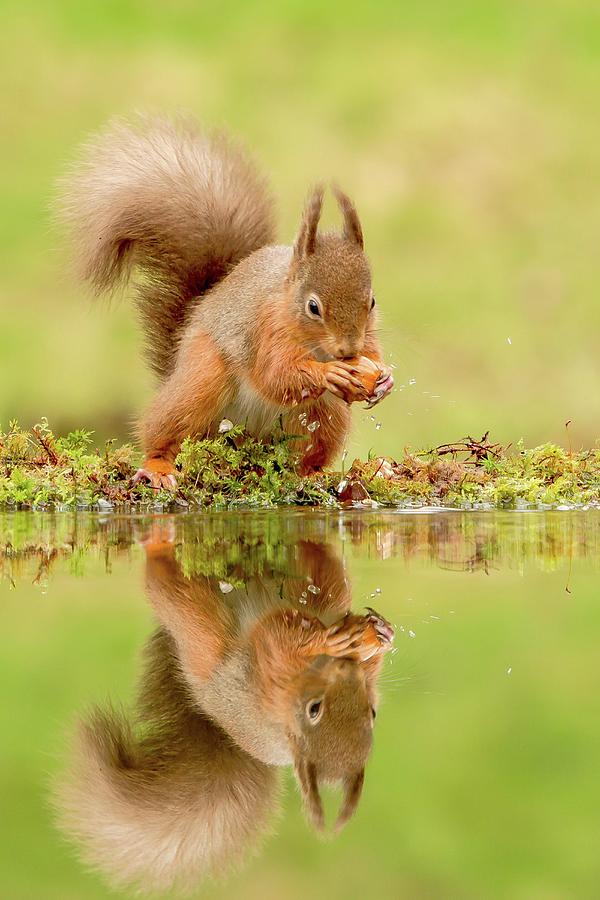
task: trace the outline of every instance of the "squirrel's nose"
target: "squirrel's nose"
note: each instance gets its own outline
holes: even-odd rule
[[[343,344],[338,346],[336,356],[340,359],[346,359],[350,358],[355,355],[352,350],[347,344]]]

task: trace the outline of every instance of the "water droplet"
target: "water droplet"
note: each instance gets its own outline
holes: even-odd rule
[[[510,337],[507,337],[507,343],[510,345],[512,345],[512,341]]]
[[[411,386],[416,384],[416,378],[411,378],[410,380],[409,378],[408,384]]]
[[[510,675],[512,672],[512,666],[509,666],[507,670],[507,675]]]
[[[375,593],[377,594],[381,594],[381,589],[382,588],[378,587],[375,589]]]
[[[308,601],[304,598],[302,597],[300,598],[299,599],[299,603],[303,605],[306,605]]]
[[[308,585],[308,591],[313,594],[315,595],[319,594],[321,589],[317,586],[313,584],[309,584],[311,585]]]
[[[375,428],[376,430],[380,430],[382,426],[381,422],[377,422],[379,423],[376,423]]]
[[[417,635],[416,634],[413,630],[409,630],[409,632],[408,633],[411,638],[413,638]]]
[[[301,425],[306,426],[308,421],[308,417],[306,413],[307,412],[302,412],[298,417],[299,421]]]
[[[320,422],[316,420],[310,422],[307,427],[309,432],[313,432],[320,427]]]

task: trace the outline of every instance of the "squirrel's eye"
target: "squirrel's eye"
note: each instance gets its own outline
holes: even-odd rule
[[[321,318],[321,309],[319,304],[315,297],[310,297],[307,303],[307,310],[311,316],[317,318]]]
[[[374,296],[373,295],[371,302],[371,304],[370,309],[372,310],[375,306],[376,301]]]
[[[322,701],[318,700],[309,702],[307,706],[307,714],[310,720],[314,721],[319,718],[322,706]]]

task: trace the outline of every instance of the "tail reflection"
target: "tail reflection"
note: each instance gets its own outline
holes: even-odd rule
[[[134,710],[130,715],[111,708],[98,708],[79,724],[74,763],[58,793],[62,826],[80,844],[88,861],[109,876],[113,884],[150,890],[193,887],[203,877],[238,862],[266,832],[278,805],[280,766],[293,765],[309,820],[317,830],[325,827],[319,785],[334,782],[344,789],[336,829],[353,815],[360,798],[378,701],[376,684],[384,653],[390,648],[394,630],[372,609],[362,616],[350,613],[351,594],[343,563],[328,544],[303,541],[289,547],[283,557],[249,572],[242,561],[228,567],[225,580],[217,559],[205,568],[220,574],[184,575],[173,542],[156,528],[146,543],[146,591],[160,624],[146,645],[144,669]]]

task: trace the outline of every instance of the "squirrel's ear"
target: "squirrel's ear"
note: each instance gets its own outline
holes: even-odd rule
[[[319,831],[323,831],[325,822],[323,808],[318,786],[316,768],[313,764],[298,757],[295,761],[295,770],[307,815],[314,828]]]
[[[337,832],[346,824],[353,815],[358,805],[363,788],[365,772],[364,767],[359,773],[344,779],[344,789],[345,793],[343,805],[336,821],[335,830]]]
[[[361,225],[356,208],[348,196],[338,187],[334,185],[333,191],[343,216],[344,224],[343,234],[345,239],[356,244],[363,250],[364,245],[363,234]]]
[[[315,248],[318,224],[320,219],[324,192],[322,185],[316,186],[306,203],[298,234],[294,246],[294,257],[298,260],[310,255],[314,252]]]

